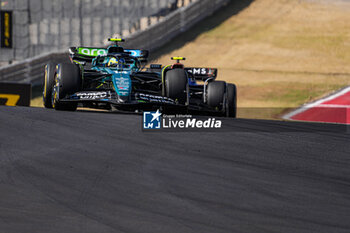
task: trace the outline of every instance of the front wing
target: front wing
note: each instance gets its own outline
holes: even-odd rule
[[[160,96],[141,93],[133,93],[126,99],[118,96],[115,92],[111,91],[81,91],[60,100],[62,102],[78,102],[82,103],[87,102],[104,103],[108,103],[112,105],[121,105],[119,106],[132,105],[144,104],[155,105],[178,105],[173,99],[166,97]]]
[[[186,107],[189,111],[199,113],[210,113],[221,112],[221,110],[212,108],[198,99],[199,98],[191,98],[189,106],[180,105],[174,100],[170,98],[161,96],[142,93],[132,93],[128,99],[124,100],[120,97],[113,91],[109,90],[103,90],[101,91],[82,91],[66,97],[60,100],[60,102],[76,102],[81,103],[85,106],[90,106],[97,107],[96,103],[97,104],[111,105],[117,108],[124,109],[144,109],[155,108],[163,106],[167,106],[172,107],[176,109],[179,107]]]

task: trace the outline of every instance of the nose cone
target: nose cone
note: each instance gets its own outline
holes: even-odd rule
[[[115,88],[119,97],[121,97],[121,99],[125,99],[124,97],[128,97],[130,95],[131,91],[131,81],[130,76],[128,72],[119,72],[114,75],[114,82]],[[129,98],[125,98],[127,99]]]
[[[119,102],[124,103],[128,102],[129,100],[129,96],[118,96]]]

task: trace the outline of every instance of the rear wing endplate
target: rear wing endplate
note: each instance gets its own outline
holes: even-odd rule
[[[210,78],[212,79],[216,79],[218,70],[215,68],[196,68],[193,67],[189,68],[185,68],[185,70],[189,73],[193,75],[193,78],[197,79],[195,80],[200,80],[204,81]]]

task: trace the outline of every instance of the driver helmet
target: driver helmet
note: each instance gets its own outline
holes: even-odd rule
[[[125,64],[125,59],[123,58],[118,58],[120,59],[113,57],[108,61],[107,67],[115,67],[119,69],[123,69],[124,68],[126,63]]]

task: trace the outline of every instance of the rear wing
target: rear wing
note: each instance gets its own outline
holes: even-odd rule
[[[107,55],[108,51],[107,48],[87,47],[73,47],[69,48],[70,56],[73,60],[89,62],[91,63],[94,58],[100,55]],[[123,51],[131,56],[136,58],[142,62],[146,62],[148,57],[149,52],[146,50],[126,49]]]
[[[216,79],[218,70],[215,68],[195,68],[191,67],[193,68],[185,68],[185,69],[188,73],[192,74],[194,79],[199,80],[205,81],[206,80],[210,78],[212,79]]]

